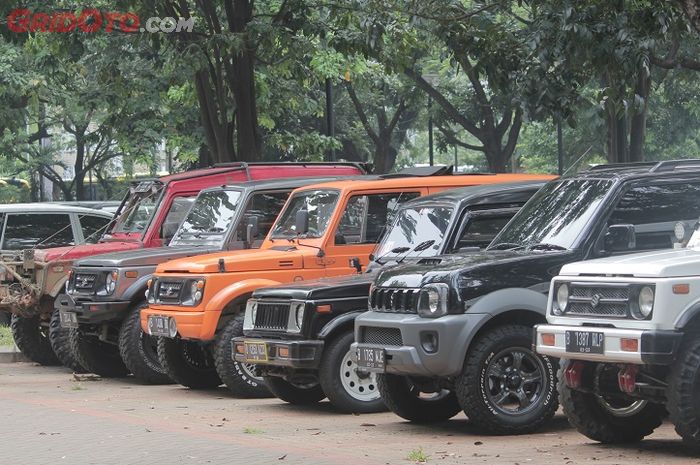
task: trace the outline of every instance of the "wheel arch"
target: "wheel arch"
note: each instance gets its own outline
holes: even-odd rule
[[[234,283],[220,290],[205,306],[205,311],[219,311],[220,315],[217,324],[217,331],[225,325],[236,315],[245,311],[245,306],[247,301],[252,295],[254,291],[260,288],[272,286],[280,284],[279,282],[266,279],[252,279]]]
[[[332,319],[323,326],[319,332],[318,339],[327,340],[334,338],[339,332],[349,329],[354,330],[354,322],[357,316],[365,312],[367,310],[358,310],[350,312],[344,313]]]
[[[673,326],[678,330],[687,330],[691,329],[695,331],[700,331],[700,302],[696,301],[679,314]]]

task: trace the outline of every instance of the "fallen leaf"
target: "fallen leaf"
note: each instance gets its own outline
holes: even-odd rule
[[[376,426],[376,424],[368,423],[363,423],[359,426],[368,427],[372,427]]]
[[[284,460],[286,458],[287,454],[285,454],[279,457],[278,456],[278,460]]]

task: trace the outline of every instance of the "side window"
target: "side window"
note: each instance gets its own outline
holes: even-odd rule
[[[178,197],[173,200],[167,215],[162,225],[173,225],[176,227],[181,223],[189,211],[196,198],[194,195],[190,197]],[[161,240],[163,237],[163,232],[165,228],[161,228],[159,233]]]
[[[487,214],[475,215],[469,219],[467,224],[452,249],[453,252],[463,248],[474,247],[484,248],[490,244],[490,243],[513,216],[515,212],[510,213],[496,214],[491,215]]]
[[[257,238],[261,239],[267,236],[268,233],[286,202],[290,192],[277,192],[273,193],[261,193],[253,195],[248,202],[244,211],[242,219],[239,224],[237,232],[237,240],[245,240],[247,226],[251,217],[258,217],[258,234]]]
[[[671,248],[676,241],[674,231],[675,223],[684,222],[688,231],[692,231],[693,227],[700,217],[700,183],[684,183],[675,184],[653,185],[635,187],[625,193],[608,219],[607,226],[618,225],[633,225],[635,235],[635,247],[629,251],[636,251]]]
[[[107,224],[111,221],[108,218],[90,215],[79,215],[79,219],[83,234],[86,243],[96,243],[101,237]]]
[[[33,248],[48,248],[75,244],[69,214],[57,214],[39,213],[37,214],[9,214],[5,230],[3,249],[10,250],[19,250]]]
[[[373,244],[378,242],[389,224],[391,224],[400,204],[411,199],[418,197],[420,194],[416,192],[375,194],[355,196],[349,199],[335,235],[335,244]]]

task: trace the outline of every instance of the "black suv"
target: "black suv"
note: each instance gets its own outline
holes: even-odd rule
[[[237,361],[247,363],[258,363],[269,387],[276,396],[290,403],[310,403],[328,397],[334,406],[343,412],[369,412],[384,409],[373,374],[357,371],[349,352],[353,337],[353,322],[358,315],[366,310],[370,286],[380,266],[422,259],[445,253],[473,251],[486,246],[517,211],[544,183],[535,182],[468,187],[424,197],[407,203],[397,212],[396,219],[375,251],[372,263],[364,274],[258,289],[248,303],[244,324],[244,337],[235,338],[233,352]],[[304,306],[313,316],[304,321],[300,330],[294,325],[280,325],[276,322],[289,320],[285,318],[291,307]],[[247,346],[259,349],[246,351]]]
[[[411,421],[443,421],[462,411],[485,431],[498,434],[523,433],[535,430],[554,415],[558,402],[555,386],[556,361],[532,351],[532,326],[545,321],[548,285],[564,264],[585,259],[673,247],[675,240],[674,227],[679,220],[693,225],[700,215],[700,161],[693,160],[623,165],[601,165],[571,177],[550,182],[531,199],[483,252],[437,257],[379,271],[370,296],[370,311],[356,318],[353,352],[359,368],[378,373],[379,391],[390,410]]]

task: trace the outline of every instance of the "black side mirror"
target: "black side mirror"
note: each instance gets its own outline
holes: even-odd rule
[[[604,237],[604,250],[609,253],[618,252],[624,252],[636,249],[636,237],[634,225],[628,224],[616,224],[608,227]]]
[[[350,260],[349,258],[349,263],[350,267],[355,268],[358,274],[362,274],[362,267],[361,262],[359,258],[351,258]]]
[[[166,244],[170,242],[170,241],[175,235],[178,229],[179,223],[175,222],[170,222],[166,223],[163,223],[161,227],[161,233],[160,235],[163,240],[163,243]]]
[[[251,247],[255,239],[259,233],[259,218],[256,216],[251,216],[248,221],[246,228],[246,243]]]
[[[308,210],[300,210],[296,212],[295,225],[296,235],[304,235],[308,233],[309,227],[309,219]]]

